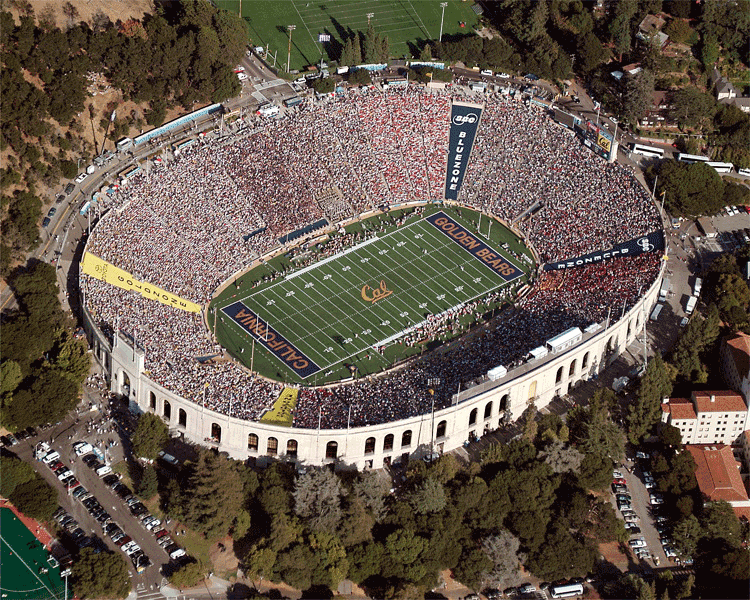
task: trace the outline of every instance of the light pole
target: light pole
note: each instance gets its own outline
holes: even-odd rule
[[[287,71],[288,72],[290,72],[290,59],[291,49],[292,31],[296,29],[296,25],[288,25],[287,28],[289,32],[288,50]]]
[[[440,5],[442,10],[441,15],[440,34],[439,32],[438,42],[441,42],[442,36],[443,27],[444,19],[444,13],[445,9],[447,6],[447,2],[441,2]]]

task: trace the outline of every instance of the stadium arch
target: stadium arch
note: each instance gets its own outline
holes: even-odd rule
[[[173,434],[193,443],[218,449],[239,460],[253,459],[261,466],[279,459],[310,465],[334,465],[338,467],[379,468],[406,457],[428,455],[433,451],[444,453],[460,448],[473,432],[493,431],[504,418],[517,419],[532,402],[541,409],[579,383],[599,373],[642,333],[644,319],[640,318],[641,313],[648,313],[657,300],[661,279],[660,275],[634,306],[617,321],[602,323],[600,327],[584,333],[580,341],[564,351],[521,364],[496,381],[486,381],[454,395],[452,406],[406,419],[370,426],[323,430],[282,427],[256,421],[248,421],[213,411],[182,397],[152,381],[144,367],[144,350],[119,334],[115,335],[112,342],[99,330],[87,309],[83,309],[84,325],[90,344],[100,350],[100,360],[110,381],[110,389],[125,396],[133,413],[154,412],[161,415]],[[489,402],[498,405],[499,414],[484,410]],[[156,409],[152,409],[152,394],[157,398]],[[212,436],[217,429],[222,432],[219,440]],[[557,382],[557,373],[562,367],[562,378]]]

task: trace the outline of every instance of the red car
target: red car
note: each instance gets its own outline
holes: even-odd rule
[[[613,484],[616,485],[627,485],[626,480],[623,478],[616,478],[613,480]]]

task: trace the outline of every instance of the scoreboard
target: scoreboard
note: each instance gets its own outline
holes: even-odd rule
[[[616,147],[614,141],[613,135],[606,129],[588,121],[584,124],[576,124],[575,129],[576,133],[582,138],[584,144],[588,147],[595,153],[606,160],[611,161],[613,151]]]

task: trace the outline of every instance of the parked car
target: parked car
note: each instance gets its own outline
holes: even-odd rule
[[[636,535],[642,533],[642,530],[637,525],[633,524],[626,524],[626,527],[631,535]],[[628,525],[632,525],[629,528]]]
[[[65,189],[65,193],[66,195],[70,195],[74,190],[75,189],[75,185],[72,183],[68,183]]]
[[[618,470],[614,470],[613,473],[613,479],[619,479],[623,478],[623,477],[622,473]]]
[[[613,485],[619,485],[626,486],[627,484],[625,479],[621,477],[619,478],[615,478],[613,481]]]
[[[647,545],[645,541],[645,538],[641,537],[633,539],[632,539],[628,541],[628,543],[631,547],[632,548],[639,548],[646,547]]]

